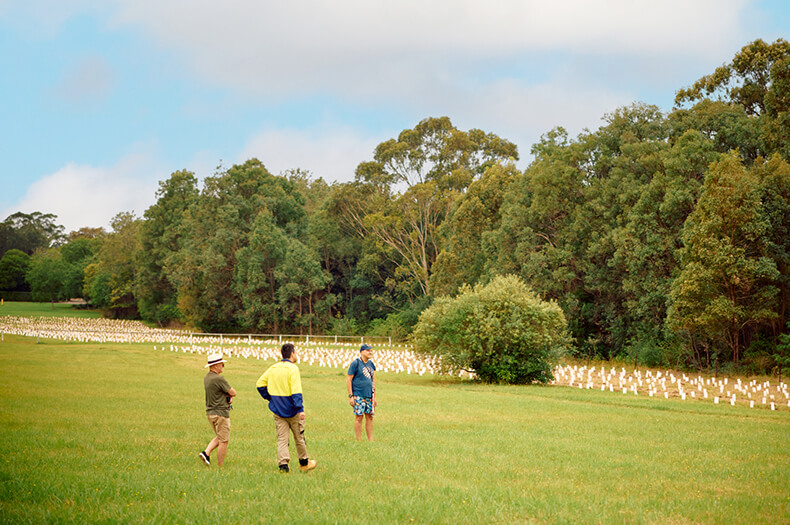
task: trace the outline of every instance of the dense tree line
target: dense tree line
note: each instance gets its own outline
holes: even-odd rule
[[[179,170],[160,183],[156,202],[139,218],[123,212],[113,220],[111,232],[84,229],[65,238],[51,216],[15,214],[0,226],[0,290],[30,288],[37,298],[51,300],[83,296],[112,315],[135,316],[164,325],[179,323],[210,331],[236,331],[408,335],[420,314],[435,298],[456,296],[464,285],[484,285],[500,275],[516,275],[543,299],[556,301],[565,314],[576,352],[582,356],[625,357],[648,364],[701,367],[748,366],[767,371],[787,358],[776,347],[790,318],[790,46],[782,39],[770,44],[758,40],[744,47],[729,63],[677,93],[675,108],[666,115],[654,106],[636,103],[607,114],[601,127],[572,138],[561,128],[550,130],[532,148],[533,162],[522,172],[514,166],[519,154],[514,144],[487,131],[457,129],[448,118],[428,118],[375,148],[371,159],[359,163],[353,182],[329,184],[297,169],[273,176],[257,158],[216,172],[200,183],[194,173]]]

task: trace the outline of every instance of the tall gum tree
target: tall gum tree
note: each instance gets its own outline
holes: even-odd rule
[[[174,172],[166,181],[160,181],[157,193],[157,202],[146,210],[140,228],[140,250],[136,259],[137,273],[135,285],[135,293],[138,303],[138,308],[143,319],[164,324],[182,317],[177,307],[177,292],[168,276],[168,263],[181,248],[183,233],[181,226],[186,210],[197,201],[199,194],[196,176],[191,172],[182,170]]]
[[[258,290],[257,284],[244,285],[237,270],[238,253],[250,245],[250,231],[260,213],[270,213],[272,224],[286,235],[297,236],[305,232],[304,199],[294,183],[285,178],[272,175],[258,159],[251,159],[243,164],[236,165],[205,180],[203,190],[195,205],[190,207],[182,224],[183,245],[168,267],[168,274],[178,289],[178,306],[187,322],[202,329],[228,331],[251,326],[240,326],[243,312],[249,313],[253,300],[246,300],[241,294],[248,290]],[[242,275],[253,275],[246,268]]]
[[[770,225],[761,208],[760,181],[757,174],[743,166],[736,153],[731,153],[711,165],[699,201],[684,226],[682,237],[685,246],[681,255],[682,270],[672,285],[668,319],[671,327],[688,335],[694,344],[709,345],[715,357],[721,355],[724,348],[728,350],[733,363],[737,366],[744,348],[748,347],[754,328],[768,325],[776,319],[777,289],[773,284],[780,276],[775,263],[766,253],[765,233]]]
[[[139,231],[141,220],[128,212],[123,212],[116,215],[111,221],[112,231],[102,239],[94,260],[85,269],[85,291],[92,303],[107,310],[112,315],[118,317],[134,317],[138,315],[134,290],[136,268],[135,263],[135,254],[139,247]]]
[[[421,295],[431,295],[430,279],[431,269],[442,245],[437,229],[447,217],[454,202],[487,167],[495,163],[519,158],[514,144],[493,134],[474,129],[465,132],[457,129],[447,117],[425,119],[412,129],[403,130],[397,138],[383,142],[376,147],[373,161],[361,163],[357,169],[356,183],[371,187],[367,192],[374,198],[366,199],[349,199],[340,203],[343,215],[361,237],[374,237],[382,248],[382,253],[394,263],[399,271],[389,279],[409,281],[415,285],[404,287],[413,290],[409,295],[411,300]]]
[[[681,136],[670,148],[663,151],[661,157],[661,165],[641,193],[637,201],[628,213],[625,225],[615,232],[615,257],[625,269],[621,280],[634,343],[645,340],[655,344],[665,339],[665,319],[671,284],[679,269],[680,233],[699,196],[708,165],[718,157],[712,142],[696,131],[690,130]]]
[[[777,317],[772,326],[773,335],[790,330],[790,263],[790,164],[782,159],[779,155],[775,153],[769,160],[756,162],[754,168],[761,181],[760,186],[761,199],[764,216],[769,225],[766,232],[767,255],[773,260],[777,267],[779,275],[774,285],[779,289]]]
[[[481,177],[470,185],[468,191],[462,195],[449,218],[442,225],[440,230],[447,231],[444,246],[437,257],[429,282],[434,295],[452,295],[464,284],[477,284],[483,276],[486,262],[492,247],[486,246],[487,236],[499,228],[501,217],[500,209],[505,196],[519,173],[512,163],[505,166],[497,164],[488,168]]]
[[[790,160],[790,98],[790,42],[780,38],[770,44],[760,39],[747,44],[733,57],[732,61],[717,68],[714,72],[699,79],[692,86],[677,91],[675,105],[679,108],[686,104],[698,103],[707,100],[723,101],[742,108],[760,134],[759,149],[754,157],[760,156],[767,157],[774,153],[780,153],[785,160]]]

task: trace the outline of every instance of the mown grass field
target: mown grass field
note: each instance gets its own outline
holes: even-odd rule
[[[4,301],[0,309],[0,316],[37,317],[67,317],[90,318],[100,318],[100,313],[94,310],[82,309],[78,309],[67,303],[47,303],[25,302]]]
[[[277,473],[273,421],[253,384],[270,362],[236,359],[226,367],[226,376],[239,393],[232,416],[231,440],[225,469],[205,468],[196,456],[212,436],[204,416],[202,383],[204,356],[156,351],[148,344],[55,343],[8,335],[0,346],[0,357],[6,369],[0,384],[0,521],[7,523],[264,523],[287,522],[330,523],[789,523],[790,513],[790,418],[781,413],[613,395],[605,392],[558,387],[489,386],[441,378],[385,374],[379,375],[379,401],[373,443],[354,441],[343,370],[303,366],[308,448],[319,468],[307,474],[296,471],[286,476]]]

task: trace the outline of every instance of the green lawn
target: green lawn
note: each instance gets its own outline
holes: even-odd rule
[[[253,384],[271,362],[233,358],[224,372],[239,393],[232,415],[231,440],[225,469],[205,468],[196,456],[212,436],[204,415],[202,379],[205,356],[157,351],[149,344],[89,344],[44,342],[8,335],[0,345],[0,357],[6,369],[0,382],[0,523],[288,523],[790,523],[790,418],[787,413],[618,395],[605,392],[559,387],[489,386],[434,377],[381,373],[378,378],[378,406],[373,443],[354,441],[351,410],[347,403],[344,370],[301,366],[307,413],[307,444],[319,468],[305,475],[297,470],[286,476],[277,473],[273,421]]]
[[[101,317],[100,313],[94,310],[79,309],[69,304],[63,303],[47,303],[25,302],[4,301],[0,309],[0,316],[31,317],[68,317],[91,318],[97,318]]]

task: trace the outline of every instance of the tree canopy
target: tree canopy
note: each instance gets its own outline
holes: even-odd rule
[[[448,117],[430,117],[380,143],[344,182],[329,183],[299,168],[273,175],[258,158],[218,170],[201,181],[191,171],[176,171],[160,184],[155,203],[139,218],[120,212],[109,231],[85,228],[64,237],[54,215],[17,213],[0,223],[0,249],[10,257],[0,259],[0,278],[6,286],[29,286],[36,298],[53,301],[80,293],[111,315],[137,316],[161,324],[177,323],[209,331],[232,331],[364,334],[407,337],[419,323],[483,306],[488,297],[503,299],[508,286],[524,296],[523,308],[544,312],[544,302],[563,314],[551,333],[568,332],[562,344],[578,357],[627,358],[650,365],[759,367],[764,373],[782,365],[785,353],[773,350],[788,335],[790,319],[790,45],[782,38],[770,44],[757,39],[743,47],[728,63],[679,91],[670,112],[637,101],[604,115],[601,127],[571,137],[563,128],[549,129],[531,149],[533,159],[525,169],[516,168],[516,144],[489,131],[458,129]],[[547,377],[528,354],[502,368],[471,360],[471,349],[461,362],[448,357],[451,366],[470,368],[490,380],[541,381]],[[474,336],[458,317],[452,338],[431,341],[442,348],[462,342],[481,356],[494,356],[495,328]],[[519,325],[513,351],[521,351],[549,333]],[[418,327],[413,336],[424,343],[433,336]],[[469,316],[485,326],[492,320]]]

